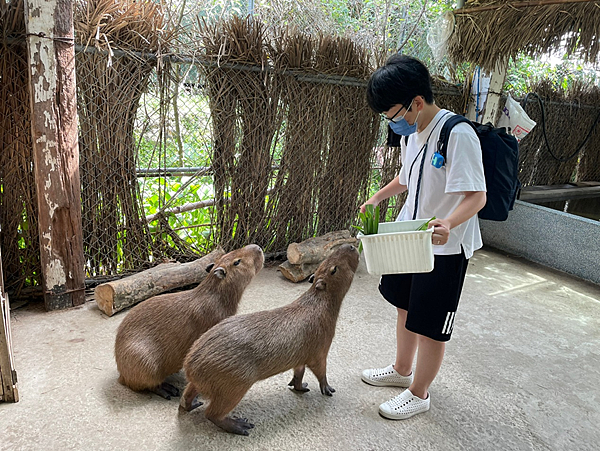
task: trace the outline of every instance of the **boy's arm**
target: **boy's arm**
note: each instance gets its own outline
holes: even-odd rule
[[[402,193],[407,190],[407,185],[401,185],[399,181],[399,176],[396,176],[392,181],[382,188],[363,204],[360,206],[360,210],[363,214],[365,211],[365,207],[367,204],[378,205],[382,201],[389,198]]]
[[[446,218],[432,220],[429,225],[434,227],[434,231],[432,237],[433,244],[444,244],[448,241],[450,230],[451,229],[465,222],[479,212],[486,202],[486,192],[481,191],[463,192],[465,197],[451,215]]]

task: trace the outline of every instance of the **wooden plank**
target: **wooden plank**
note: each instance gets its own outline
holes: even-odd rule
[[[600,197],[600,185],[592,184],[588,183],[576,185],[560,185],[538,186],[525,187],[521,191],[519,199],[526,202],[533,203],[542,203],[574,199],[593,198]]]
[[[17,377],[14,367],[12,348],[10,321],[10,315],[8,298],[4,291],[1,255],[0,250],[0,384],[0,397],[3,402],[18,402],[19,398],[18,394]]]
[[[209,254],[192,262],[183,264],[179,263],[165,263],[125,278],[98,285],[94,291],[94,298],[100,310],[109,316],[149,298],[173,289],[201,282],[207,275],[206,268],[224,254],[223,248],[219,247]]]
[[[40,255],[46,310],[60,309],[82,304],[85,300],[83,238],[82,234],[76,99],[74,41],[73,24],[73,2],[66,0],[26,0],[24,4],[27,34],[34,160],[39,219]]]

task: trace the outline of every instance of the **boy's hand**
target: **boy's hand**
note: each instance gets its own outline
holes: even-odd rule
[[[368,200],[359,207],[359,209],[361,213],[365,213],[366,209],[366,205],[369,204],[373,205],[373,207],[375,207],[377,206],[379,202],[376,201],[371,198],[371,199]]]
[[[443,245],[447,243],[449,238],[450,230],[450,222],[445,219],[438,219],[440,218],[432,220],[429,224],[429,226],[433,226],[434,230],[432,236],[432,243],[435,245]]]

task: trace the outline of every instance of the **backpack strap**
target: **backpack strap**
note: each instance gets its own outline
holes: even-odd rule
[[[459,114],[455,114],[445,121],[440,132],[439,139],[437,145],[437,152],[443,156],[445,161],[446,157],[446,154],[450,133],[454,126],[460,123],[468,123],[477,133],[477,129],[475,124],[465,117]]]

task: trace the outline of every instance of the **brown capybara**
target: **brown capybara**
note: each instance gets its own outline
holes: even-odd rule
[[[321,392],[330,397],[335,390],[326,381],[326,360],[334,334],[341,303],[351,284],[359,262],[359,254],[354,246],[348,244],[342,246],[333,254],[320,264],[314,275],[311,288],[291,304],[269,311],[264,311],[228,318],[211,329],[194,343],[185,358],[184,367],[188,383],[181,399],[181,408],[189,411],[202,404],[193,402],[198,393],[210,401],[204,415],[216,425],[229,432],[246,436],[253,425],[245,419],[227,417],[228,413],[236,406],[254,383],[293,368],[294,376],[289,385],[295,390],[302,392],[308,391],[307,384],[301,382],[307,365],[319,380]]]
[[[166,377],[179,371],[182,367],[185,356],[194,341],[218,322],[236,313],[242,294],[253,278],[263,268],[264,258],[262,248],[253,244],[226,254],[206,268],[208,275],[196,288],[186,291],[160,295],[149,299],[133,308],[119,326],[116,337],[115,352],[117,367],[120,374],[119,382],[136,391],[149,390],[167,399],[180,393],[177,388],[163,381]]]

